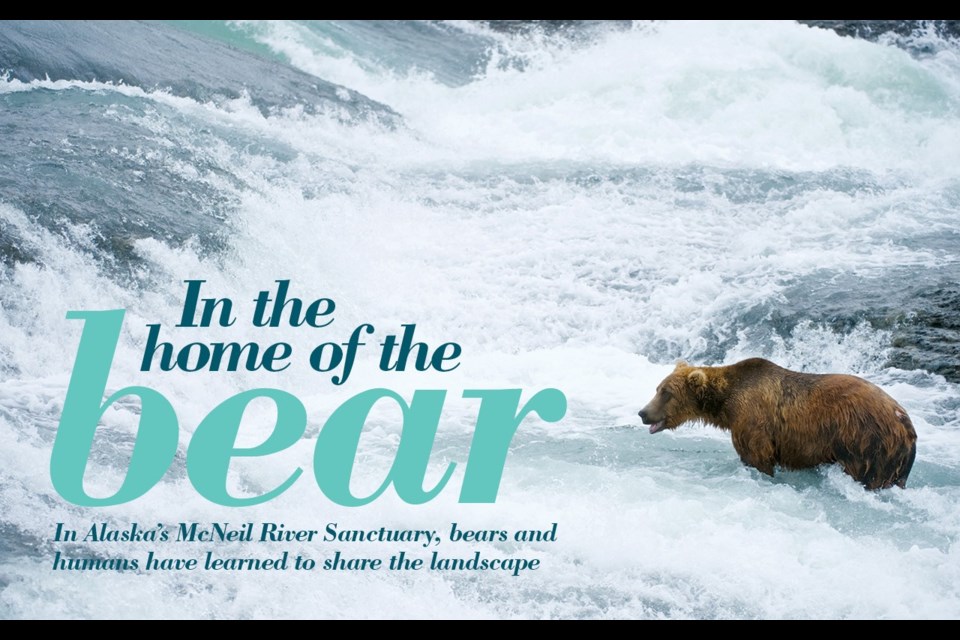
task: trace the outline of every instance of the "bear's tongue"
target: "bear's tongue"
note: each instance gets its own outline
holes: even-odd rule
[[[664,429],[665,421],[662,421],[651,424],[649,428],[649,433],[654,434]]]

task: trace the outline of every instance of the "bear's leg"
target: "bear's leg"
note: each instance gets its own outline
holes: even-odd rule
[[[906,439],[910,444],[909,451],[899,467],[895,483],[901,488],[905,488],[906,481],[912,469],[916,456],[916,432],[908,415],[902,409],[898,408],[895,412],[895,414],[906,431]]]
[[[896,479],[895,484],[901,488],[905,488],[906,481],[914,463],[916,455],[916,442],[914,441],[911,446],[911,448],[904,465],[900,469],[898,476]]]
[[[773,442],[763,428],[735,431],[732,435],[733,446],[744,464],[755,468],[767,475],[774,476],[774,469],[776,462],[776,454]]]
[[[845,472],[863,485],[867,490],[873,490],[881,488],[876,471],[873,467],[873,460],[864,460],[853,458],[848,453],[844,458],[838,457],[838,461]]]
[[[916,453],[915,441],[907,444],[893,438],[884,438],[874,430],[853,443],[852,449],[847,443],[839,441],[834,445],[834,454],[837,461],[847,473],[870,490],[889,488],[895,484],[904,487],[914,461]]]

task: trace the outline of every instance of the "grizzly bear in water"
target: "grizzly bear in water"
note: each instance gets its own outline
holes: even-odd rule
[[[693,367],[682,361],[658,386],[655,397],[638,414],[651,433],[674,428],[688,421],[700,421],[730,431],[734,447],[744,463],[772,476],[776,464],[788,469],[798,469],[836,462],[850,475],[869,489],[887,488],[895,484],[904,487],[916,455],[916,432],[905,410],[880,388],[858,377],[839,374],[813,374],[790,371],[764,359],[751,358],[729,366],[715,367]]]

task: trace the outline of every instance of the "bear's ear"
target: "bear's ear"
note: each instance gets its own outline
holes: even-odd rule
[[[675,369],[676,370],[683,368],[689,367],[689,365],[686,360],[679,359],[676,364]]]
[[[690,387],[698,397],[702,397],[707,383],[707,377],[705,373],[702,369],[695,369],[687,375],[687,380]]]

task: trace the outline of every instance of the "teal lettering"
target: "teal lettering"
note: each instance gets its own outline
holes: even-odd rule
[[[460,496],[460,503],[492,503],[496,499],[510,443],[521,421],[531,411],[536,412],[540,418],[548,422],[556,422],[562,419],[566,412],[567,406],[566,398],[560,390],[550,388],[542,390],[536,394],[517,412],[522,389],[484,390],[464,390],[464,398],[480,398],[481,402]]]
[[[51,480],[58,493],[72,503],[83,506],[108,506],[121,504],[142,496],[161,479],[174,459],[178,443],[178,421],[173,407],[161,393],[145,387],[133,386],[120,389],[101,404],[125,314],[124,310],[103,311],[68,311],[66,318],[85,321],[51,457]],[[113,496],[98,498],[88,495],[83,487],[83,479],[99,422],[106,408],[124,396],[138,396],[141,401],[141,412],[135,441],[126,478]]]
[[[254,389],[233,396],[214,408],[198,426],[187,450],[187,470],[191,481],[199,493],[213,502],[227,506],[248,506],[268,501],[286,491],[301,475],[303,469],[297,468],[280,486],[260,495],[240,498],[230,495],[225,486],[231,458],[244,456],[248,457],[263,456],[282,451],[295,443],[304,434],[307,418],[305,409],[300,401],[293,395],[277,389]],[[237,448],[235,444],[243,414],[250,401],[258,397],[267,397],[275,402],[277,410],[277,420],[274,429],[264,442],[252,448]]]
[[[371,389],[349,399],[332,414],[318,436],[314,460],[314,472],[318,485],[327,497],[339,504],[347,506],[360,506],[375,500],[392,482],[400,498],[411,505],[425,503],[437,495],[449,481],[455,466],[452,462],[436,486],[428,492],[423,489],[424,478],[432,449],[446,392],[441,390],[416,390],[409,407],[398,394],[386,389]],[[363,426],[373,405],[382,398],[388,398],[400,405],[403,415],[403,429],[394,462],[383,484],[369,496],[358,498],[351,493],[349,484]]]
[[[54,488],[68,501],[83,506],[112,506],[141,497],[162,478],[177,453],[179,431],[176,414],[170,402],[156,390],[134,386],[123,388],[102,402],[125,314],[123,310],[68,312],[67,318],[85,321],[51,457],[50,470]],[[332,501],[343,506],[362,506],[378,498],[391,484],[402,501],[418,505],[435,498],[449,482],[456,464],[448,464],[439,481],[430,489],[423,488],[446,394],[443,390],[416,390],[409,405],[396,393],[387,389],[372,389],[353,396],[334,411],[318,435],[314,457],[314,474],[321,491]],[[232,458],[266,456],[288,449],[304,435],[307,418],[305,408],[295,396],[282,390],[263,388],[240,393],[218,404],[198,425],[187,448],[188,477],[199,493],[212,502],[227,506],[245,506],[266,502],[282,494],[299,479],[303,469],[295,468],[282,484],[253,496],[233,496],[226,487]],[[548,423],[560,421],[567,411],[565,394],[556,389],[542,389],[518,410],[522,389],[466,390],[462,396],[481,400],[460,494],[460,503],[492,503],[496,499],[511,441],[524,418],[532,412]],[[83,481],[98,425],[106,409],[125,396],[139,396],[141,412],[127,473],[119,489],[109,497],[92,497],[84,490]],[[382,484],[369,496],[355,496],[349,488],[362,430],[375,403],[385,399],[396,403],[402,411],[402,430],[394,461]],[[235,445],[245,410],[254,398],[268,398],[276,405],[277,417],[273,428],[262,444],[244,449]],[[344,346],[354,351],[363,344],[358,337],[371,326],[361,324]],[[231,353],[231,364],[239,363],[243,349]]]

